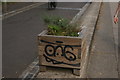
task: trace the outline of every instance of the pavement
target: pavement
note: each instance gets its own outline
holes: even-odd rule
[[[101,9],[98,21],[96,27],[96,29],[94,35],[93,41],[92,43],[90,55],[88,64],[87,73],[87,77],[90,78],[118,78],[118,64],[117,60],[116,45],[116,40],[117,34],[115,34],[116,32],[115,25],[113,25],[113,15],[115,11],[116,7],[115,6],[116,3],[102,3]],[[111,11],[112,10],[114,11]]]
[[[120,56],[119,54],[120,52],[120,51],[117,50],[120,50],[120,47],[118,47],[119,45],[120,40],[119,37],[120,33],[119,35],[120,31],[120,28],[117,27],[120,25],[120,23],[118,24],[119,23],[115,24],[114,23],[113,21],[113,31],[115,43],[115,45],[116,53],[117,61],[118,65],[117,63],[118,67],[117,69],[119,73],[118,76],[119,74],[119,79],[120,77],[120,60],[119,62],[120,58],[119,60]],[[117,3],[113,2],[115,3],[110,3],[111,13],[112,17],[114,17],[114,14],[116,10],[117,6],[118,3]]]
[[[93,2],[86,12],[85,13],[81,19],[79,23],[80,23],[82,28],[82,32],[81,32],[83,37],[82,38],[81,52],[82,56],[81,54],[82,58],[81,56],[82,60],[81,58],[82,61],[81,62],[81,69],[80,74],[81,78],[86,78],[87,77],[86,72],[87,74],[87,69],[89,58],[91,46],[95,30],[95,28],[98,18],[101,6],[101,2]]]

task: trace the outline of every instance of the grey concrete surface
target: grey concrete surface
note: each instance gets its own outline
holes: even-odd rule
[[[81,73],[80,77],[83,78],[87,78],[87,69],[89,58],[91,46],[95,30],[95,28],[98,18],[99,13],[101,6],[101,2],[93,2],[86,12],[85,13],[79,22],[81,24],[82,30],[82,39],[81,52],[82,56],[81,54],[82,58],[81,65],[81,70],[80,75]]]
[[[120,41],[119,36],[120,34],[118,34],[120,31],[120,27],[119,29],[120,24],[120,20],[119,22],[119,26],[118,23],[116,25],[113,21],[112,25],[113,23],[113,31],[115,43],[115,46],[116,52],[117,61],[118,65],[117,63],[117,68],[119,75],[119,79],[120,77],[120,56],[118,56],[120,52],[117,50],[120,50],[119,46],[118,48],[119,44],[118,44]],[[110,3],[111,13],[111,15],[114,19],[114,17],[118,4],[117,2],[114,2]],[[120,17],[120,16],[119,15],[119,17]]]
[[[119,18],[118,25],[118,47],[117,45],[118,49],[118,65],[119,77],[120,79],[120,13],[119,11],[118,18]]]
[[[113,21],[111,14],[110,3],[103,3],[101,9],[98,21],[96,28],[94,37],[91,51],[89,60],[87,75],[88,78],[118,78],[117,62],[116,52],[115,49],[115,45],[113,30],[112,19]]]
[[[58,78],[56,79],[61,78],[80,78],[80,76],[73,75],[72,70],[73,69],[65,68],[60,68],[56,67],[58,68],[52,67],[47,67],[47,71],[45,72],[40,72],[37,76],[37,78]]]
[[[118,50],[118,65],[119,77],[120,79],[120,27],[118,27],[118,47],[117,45],[118,49],[117,52]],[[118,23],[118,26],[120,26],[120,20]],[[119,15],[119,21],[120,19],[120,13]]]
[[[54,10],[47,10],[47,4],[45,4],[30,10],[24,12],[13,16],[3,20],[2,35],[2,41],[3,39],[2,46],[3,47],[2,50],[3,50],[2,54],[3,70],[3,77],[6,78],[15,78],[19,76],[27,67],[37,56],[38,55],[37,50],[37,34],[38,34],[45,29],[46,29],[45,25],[43,21],[42,17],[46,15],[52,15],[61,16],[67,18],[71,20],[79,11],[77,10],[62,10],[58,9]],[[83,7],[85,3],[72,3],[72,6],[71,3],[60,3],[59,2],[58,7],[66,7],[71,8],[71,7],[75,8],[79,8]]]

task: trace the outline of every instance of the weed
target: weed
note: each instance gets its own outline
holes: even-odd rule
[[[61,17],[53,16],[45,16],[44,18],[44,22],[47,24],[48,28],[48,35],[52,35],[63,36],[79,36],[78,33],[80,31],[76,30],[76,24],[69,24],[69,20],[66,19]]]

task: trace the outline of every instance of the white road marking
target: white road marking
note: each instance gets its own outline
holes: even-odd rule
[[[38,3],[34,4],[24,7],[20,9],[15,10],[4,14],[2,16],[4,17],[1,19],[4,19],[15,15],[20,13],[31,9],[37,7],[41,5],[41,3]]]
[[[60,7],[56,7],[56,9],[60,9],[67,10],[82,10],[82,8],[70,8]]]

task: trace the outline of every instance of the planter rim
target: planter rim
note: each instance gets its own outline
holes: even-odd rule
[[[63,36],[51,35],[47,35],[48,30],[47,32],[47,30],[43,30],[39,35],[38,33],[38,36],[42,36],[53,37],[59,37],[63,38],[61,37],[72,38],[80,38],[81,40],[81,37],[80,36],[76,37],[70,36]]]

